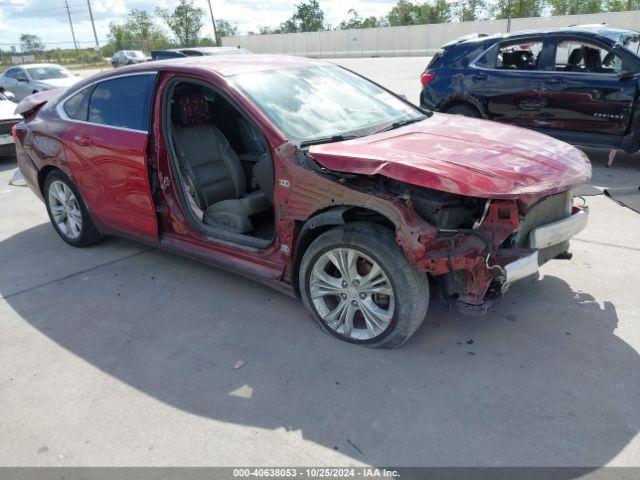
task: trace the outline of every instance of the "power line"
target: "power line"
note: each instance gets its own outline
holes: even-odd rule
[[[65,0],[65,7],[67,11],[70,27],[74,45],[76,51],[78,50],[78,46],[76,41],[75,34],[71,17],[70,10],[67,0]]]
[[[96,45],[96,49],[99,49],[100,47],[97,34],[96,31],[94,20],[92,12],[90,0],[87,0],[87,5],[89,12],[91,22],[95,40]]]

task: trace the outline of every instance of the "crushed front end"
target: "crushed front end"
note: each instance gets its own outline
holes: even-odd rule
[[[554,258],[568,258],[569,239],[585,228],[588,218],[588,210],[584,202],[575,202],[571,190],[543,197],[524,197],[513,200],[480,199],[456,195],[401,184],[390,185],[390,189],[401,196],[420,217],[435,228],[430,233],[420,235],[418,240],[422,248],[413,249],[409,256],[418,268],[427,272],[439,283],[440,292],[444,300],[466,314],[481,315],[500,299],[514,282],[537,274],[539,266]]]

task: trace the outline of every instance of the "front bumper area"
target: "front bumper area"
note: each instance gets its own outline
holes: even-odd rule
[[[588,210],[584,209],[573,213],[572,215],[564,219],[545,225],[533,229],[529,234],[529,247],[533,249],[544,249],[567,241],[585,228],[588,222]]]

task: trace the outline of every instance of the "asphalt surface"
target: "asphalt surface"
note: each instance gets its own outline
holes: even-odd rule
[[[541,278],[515,284],[504,301],[483,318],[464,317],[433,303],[424,327],[398,351],[375,351],[340,342],[317,330],[299,302],[234,274],[114,237],[91,249],[73,249],[58,238],[49,224],[44,207],[28,189],[6,185],[16,163],[0,160],[0,466],[101,465],[352,465],[627,466],[640,464],[640,300],[637,295],[640,266],[640,215],[601,195],[586,198],[592,211],[589,227],[572,242],[573,260],[554,261],[542,267]],[[415,100],[424,60],[399,58],[340,61]],[[587,150],[595,168],[592,184],[600,187],[640,185],[640,155],[619,155],[612,169],[606,168],[606,151]],[[240,360],[247,364],[236,371],[233,367]]]

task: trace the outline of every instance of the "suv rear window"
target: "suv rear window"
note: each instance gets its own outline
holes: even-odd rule
[[[441,50],[436,52],[427,66],[427,70],[436,68],[440,67],[442,63],[443,51]]]
[[[496,60],[495,68],[499,69],[514,70],[536,70],[538,65],[538,61],[543,45],[542,41],[531,40],[517,43],[504,44],[499,47]]]

